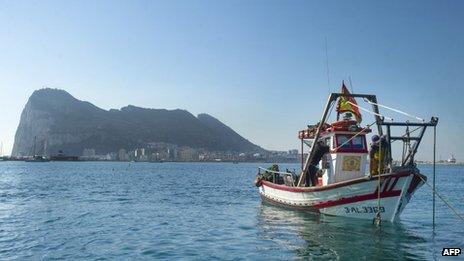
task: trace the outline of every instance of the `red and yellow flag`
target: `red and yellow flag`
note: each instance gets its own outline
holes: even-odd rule
[[[336,110],[340,115],[340,113],[349,112],[353,113],[356,118],[356,121],[359,123],[363,120],[360,113],[358,107],[353,105],[357,105],[357,104],[356,100],[352,97],[348,96],[350,94],[343,81],[342,86],[342,88],[341,93],[345,95],[340,97],[337,104]]]

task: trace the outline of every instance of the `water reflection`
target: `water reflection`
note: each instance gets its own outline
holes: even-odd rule
[[[262,203],[258,216],[258,230],[263,240],[271,240],[282,248],[292,251],[298,257],[310,258],[347,259],[377,259],[381,258],[392,259],[424,259],[429,255],[425,252],[430,251],[427,247],[426,240],[410,232],[400,223],[393,224],[385,222],[380,229],[365,221],[340,217],[334,217],[298,211],[294,211],[268,205]]]

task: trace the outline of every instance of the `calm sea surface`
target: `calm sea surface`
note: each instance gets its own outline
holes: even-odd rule
[[[271,260],[311,258],[369,260],[382,258],[395,259],[441,259],[442,247],[464,247],[464,223],[457,219],[442,202],[437,201],[437,227],[434,235],[432,231],[432,193],[425,185],[418,191],[404,212],[400,221],[394,224],[384,223],[381,229],[372,226],[370,222],[287,210],[262,204],[256,189],[252,184],[258,164],[204,163],[88,163],[54,162],[44,163],[0,162],[0,259],[36,260],[55,259],[77,260],[164,259],[168,260],[187,259],[216,259],[233,260],[248,259]],[[460,212],[464,214],[464,166],[437,166],[437,188]],[[431,177],[431,166],[421,166],[422,172]],[[296,170],[299,164],[281,165]]]

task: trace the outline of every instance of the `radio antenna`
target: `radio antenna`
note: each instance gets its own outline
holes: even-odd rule
[[[349,77],[349,82],[351,89],[351,93],[354,93],[353,88],[351,77],[350,75]]]
[[[330,72],[329,67],[328,50],[328,43],[327,36],[325,36],[325,47],[326,63],[326,69],[327,77],[328,89],[329,94],[330,92]]]

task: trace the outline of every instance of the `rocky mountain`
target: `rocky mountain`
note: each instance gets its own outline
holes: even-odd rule
[[[132,105],[118,109],[106,110],[99,108],[88,102],[78,100],[63,90],[45,88],[34,92],[30,97],[22,113],[19,126],[16,132],[12,156],[19,156],[33,155],[34,144],[37,153],[55,154],[62,149],[66,154],[80,155],[85,148],[93,148],[100,154],[115,152],[122,148],[128,150],[143,147],[152,142],[163,142],[173,144],[180,147],[185,146],[197,149],[201,148],[210,151],[253,152],[263,152],[263,149],[242,137],[233,130],[215,118],[207,114],[201,114],[196,117],[187,111],[178,109],[174,110],[140,108]]]

